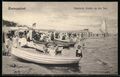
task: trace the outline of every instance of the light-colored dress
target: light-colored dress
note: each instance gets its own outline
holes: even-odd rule
[[[80,49],[78,49],[78,53],[82,53],[82,50]]]
[[[6,48],[5,46],[5,51],[9,53],[10,51],[11,53],[12,41],[10,39],[6,38],[6,43],[5,44]]]
[[[27,38],[31,38],[29,39],[32,40],[32,30],[30,30],[27,34]]]
[[[16,37],[14,38],[13,39],[13,47],[18,47],[18,38]]]
[[[54,49],[48,48],[48,50],[51,56],[55,56],[55,50]]]
[[[19,41],[18,41],[20,46],[23,46],[27,44],[27,42],[26,38],[20,38]]]
[[[36,47],[38,47],[32,42],[34,41],[29,41],[31,42],[27,42],[27,46],[35,48]]]

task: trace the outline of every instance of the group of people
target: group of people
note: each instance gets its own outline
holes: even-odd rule
[[[46,44],[43,48],[45,53],[47,53],[51,55],[51,56],[60,55],[62,54],[63,48],[64,47],[59,47],[58,45],[54,46],[55,45],[50,45],[49,48]]]
[[[65,40],[69,40],[71,42],[75,42],[80,39],[79,36],[79,34],[67,32],[55,32],[55,37],[56,39]]]
[[[5,54],[9,55],[11,50],[11,48],[12,46],[17,47],[23,47],[27,45],[28,46],[35,47],[33,48],[38,48],[39,50],[40,47],[32,41],[35,40],[40,39],[37,41],[42,40],[46,39],[44,37],[47,35],[43,33],[41,33],[41,34],[36,32],[32,30],[30,30],[26,31],[18,32],[17,31],[13,34],[11,35],[10,36],[11,33],[10,32],[6,34],[5,42],[6,50],[7,54],[6,52]],[[56,45],[57,46],[52,46],[52,44],[49,48],[47,45],[43,45],[45,46],[40,49],[43,49],[44,53],[48,53],[53,56],[56,55],[61,54],[63,50],[63,47]],[[78,45],[76,49],[76,57],[80,57],[81,56],[82,58],[82,46]],[[57,36],[60,36],[60,34],[56,34],[54,36],[54,34],[52,31],[47,38],[49,38],[52,42],[54,39],[55,38],[60,38]],[[66,36],[66,34],[61,34],[63,36],[67,37],[67,35],[69,36],[70,38],[70,35],[67,34]],[[16,32],[17,32],[17,36],[16,33]]]
[[[4,39],[3,44],[4,49],[3,47],[4,51],[3,49],[3,55],[11,56],[10,55],[10,53],[12,45],[12,38],[8,33],[6,37],[7,38],[2,38]]]
[[[49,31],[45,33],[43,32],[44,33],[37,31],[33,30],[32,37],[34,40],[39,41],[48,41],[46,42],[50,41],[54,41],[56,39],[63,40],[67,40],[68,41],[69,40],[71,42],[75,42],[80,39],[79,34],[74,33],[60,32],[52,32],[54,31],[49,32]]]

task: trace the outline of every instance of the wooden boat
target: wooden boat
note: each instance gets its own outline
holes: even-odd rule
[[[48,42],[44,41],[41,41],[33,40],[34,43],[39,44],[46,44]]]
[[[73,46],[75,45],[75,42],[71,42],[68,40],[66,40],[54,39],[55,43],[62,45],[66,47]]]
[[[26,50],[19,48],[12,47],[11,55],[12,53],[12,55],[25,60],[37,63],[44,64],[74,64],[79,63],[79,62],[81,58],[82,57],[67,57],[63,56],[65,57],[61,56],[53,56],[42,53],[44,54],[42,54],[38,53],[40,54],[31,52],[28,50]]]

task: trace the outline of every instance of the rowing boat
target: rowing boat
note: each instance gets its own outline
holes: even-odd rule
[[[72,42],[68,40],[66,40],[54,39],[55,43],[68,47],[66,46],[70,47],[68,46],[74,46],[75,44],[75,42]]]
[[[12,48],[11,54],[19,58],[29,61],[37,63],[46,64],[72,64],[79,63],[79,62],[81,58],[82,57],[73,57],[59,56],[53,56],[45,54],[42,54],[38,53],[40,54],[31,52],[29,50],[25,50],[21,48],[17,48],[13,47]]]

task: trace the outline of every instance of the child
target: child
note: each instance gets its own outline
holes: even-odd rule
[[[79,44],[77,47],[76,53],[76,57],[82,57],[82,48]]]

